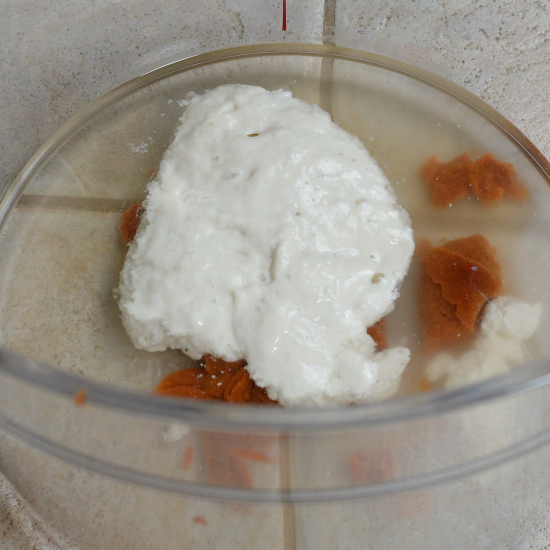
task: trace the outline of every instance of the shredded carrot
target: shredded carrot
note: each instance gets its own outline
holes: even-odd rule
[[[208,480],[211,484],[242,488],[253,488],[254,482],[246,461],[251,461],[261,464],[272,464],[276,461],[268,454],[276,437],[269,435],[253,435],[232,433],[204,432],[201,435],[203,453]]]
[[[185,450],[183,455],[182,468],[186,471],[190,466],[192,462],[194,454],[194,450],[192,446],[187,446]]]
[[[253,487],[253,479],[244,459],[240,457],[233,456],[231,452],[231,447],[225,443],[224,438],[216,434],[203,434],[202,439],[202,443],[206,466],[207,475],[210,483],[229,487],[244,488],[248,489]]]
[[[429,392],[434,390],[435,389],[435,385],[427,379],[423,378],[423,379],[419,380],[417,385],[418,389],[418,391],[423,392]]]
[[[366,451],[358,450],[351,454],[349,458],[349,466],[352,480],[354,484],[359,485],[370,484],[382,482],[392,479],[397,469],[394,453],[389,450],[378,450]]]
[[[208,522],[205,517],[201,515],[198,515],[193,517],[193,522],[199,525],[207,525],[208,523]]]
[[[234,457],[248,459],[260,463],[274,463],[276,462],[274,458],[260,452],[254,451],[244,448],[235,448],[230,450],[231,453]]]
[[[86,401],[87,393],[86,389],[82,386],[75,394],[73,399],[75,404],[78,406],[80,406],[84,405]]]
[[[143,212],[142,203],[138,204],[135,204],[126,209],[122,215],[120,225],[120,233],[122,238],[126,244],[130,244],[133,240],[135,236],[140,223]]]

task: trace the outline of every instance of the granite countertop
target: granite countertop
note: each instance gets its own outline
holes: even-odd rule
[[[550,14],[544,2],[512,0],[393,0],[364,2],[360,0],[288,0],[288,31],[281,32],[281,6],[279,0],[267,0],[261,4],[255,0],[165,0],[157,2],[142,0],[98,0],[94,2],[75,0],[0,0],[3,15],[0,25],[2,53],[0,64],[0,143],[3,151],[0,167],[0,191],[6,188],[41,143],[76,111],[117,85],[158,66],[190,54],[241,44],[261,42],[328,42],[380,52],[411,62],[443,75],[481,97],[498,110],[527,135],[546,157],[550,156],[550,103],[547,99],[550,75]],[[54,549],[71,547],[39,518],[8,481],[0,475],[0,541],[3,550]],[[0,470],[8,468],[2,457],[2,447],[14,444],[0,437]]]

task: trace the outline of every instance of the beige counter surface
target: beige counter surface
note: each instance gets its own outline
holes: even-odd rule
[[[528,136],[546,157],[550,156],[550,103],[547,92],[550,81],[550,13],[544,1],[498,0],[394,0],[365,2],[360,0],[288,0],[288,31],[281,32],[281,4],[279,0],[165,0],[151,3],[145,0],[99,0],[91,3],[81,0],[0,0],[0,10],[4,15],[0,22],[0,141],[3,159],[0,165],[0,192],[5,189],[48,135],[82,107],[114,87],[153,68],[191,54],[241,44],[260,42],[328,42],[385,53],[438,72],[486,100]],[[4,550],[45,550],[74,547],[71,541],[63,541],[0,473],[0,547]],[[10,464],[2,450],[18,444],[0,437],[0,469],[9,472]],[[39,455],[29,449],[28,484],[32,484],[32,476],[43,472],[32,465]],[[288,548],[284,533],[274,527],[273,536],[282,538],[263,548]],[[248,538],[241,548],[259,548],[257,539]],[[284,525],[284,509],[274,507],[272,512]],[[531,548],[546,548],[547,538]],[[219,505],[201,502],[199,508]]]

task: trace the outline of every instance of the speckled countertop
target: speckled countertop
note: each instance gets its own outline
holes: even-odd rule
[[[288,32],[281,32],[280,0],[164,0],[153,2],[142,0],[99,0],[92,2],[77,0],[0,0],[0,10],[3,16],[0,22],[0,140],[2,155],[0,166],[0,190],[5,188],[48,135],[82,107],[114,87],[148,70],[190,54],[240,44],[270,41],[279,42],[328,42],[381,52],[416,64],[440,73],[483,98],[509,119],[532,140],[545,156],[550,156],[550,102],[547,95],[550,78],[550,13],[545,2],[513,0],[389,0],[385,1],[339,0],[288,0]],[[70,547],[43,522],[14,490],[10,483],[0,475],[0,545],[3,550],[54,549]],[[15,444],[1,437],[0,447]],[[6,467],[0,454],[0,470]]]

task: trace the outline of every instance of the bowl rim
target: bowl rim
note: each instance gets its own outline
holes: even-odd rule
[[[71,398],[82,388],[86,389],[86,402],[124,411],[183,421],[188,424],[220,429],[243,430],[327,431],[400,421],[421,417],[441,414],[469,406],[481,405],[491,400],[530,391],[550,383],[550,361],[546,358],[493,378],[456,390],[441,390],[350,407],[342,406],[302,409],[287,409],[276,407],[253,407],[253,415],[250,406],[162,397],[111,386],[83,378],[25,358],[15,353],[0,349],[0,371],[29,383]],[[27,183],[63,144],[95,115],[124,98],[169,76],[202,66],[241,58],[283,55],[308,56],[351,61],[380,67],[418,81],[438,90],[470,108],[506,135],[525,154],[550,185],[550,164],[530,140],[508,120],[481,99],[448,79],[416,66],[378,53],[326,44],[284,43],[239,46],[186,57],[143,74],[117,87],[89,104],[74,115],[49,137],[32,157],[0,199],[0,231]]]

